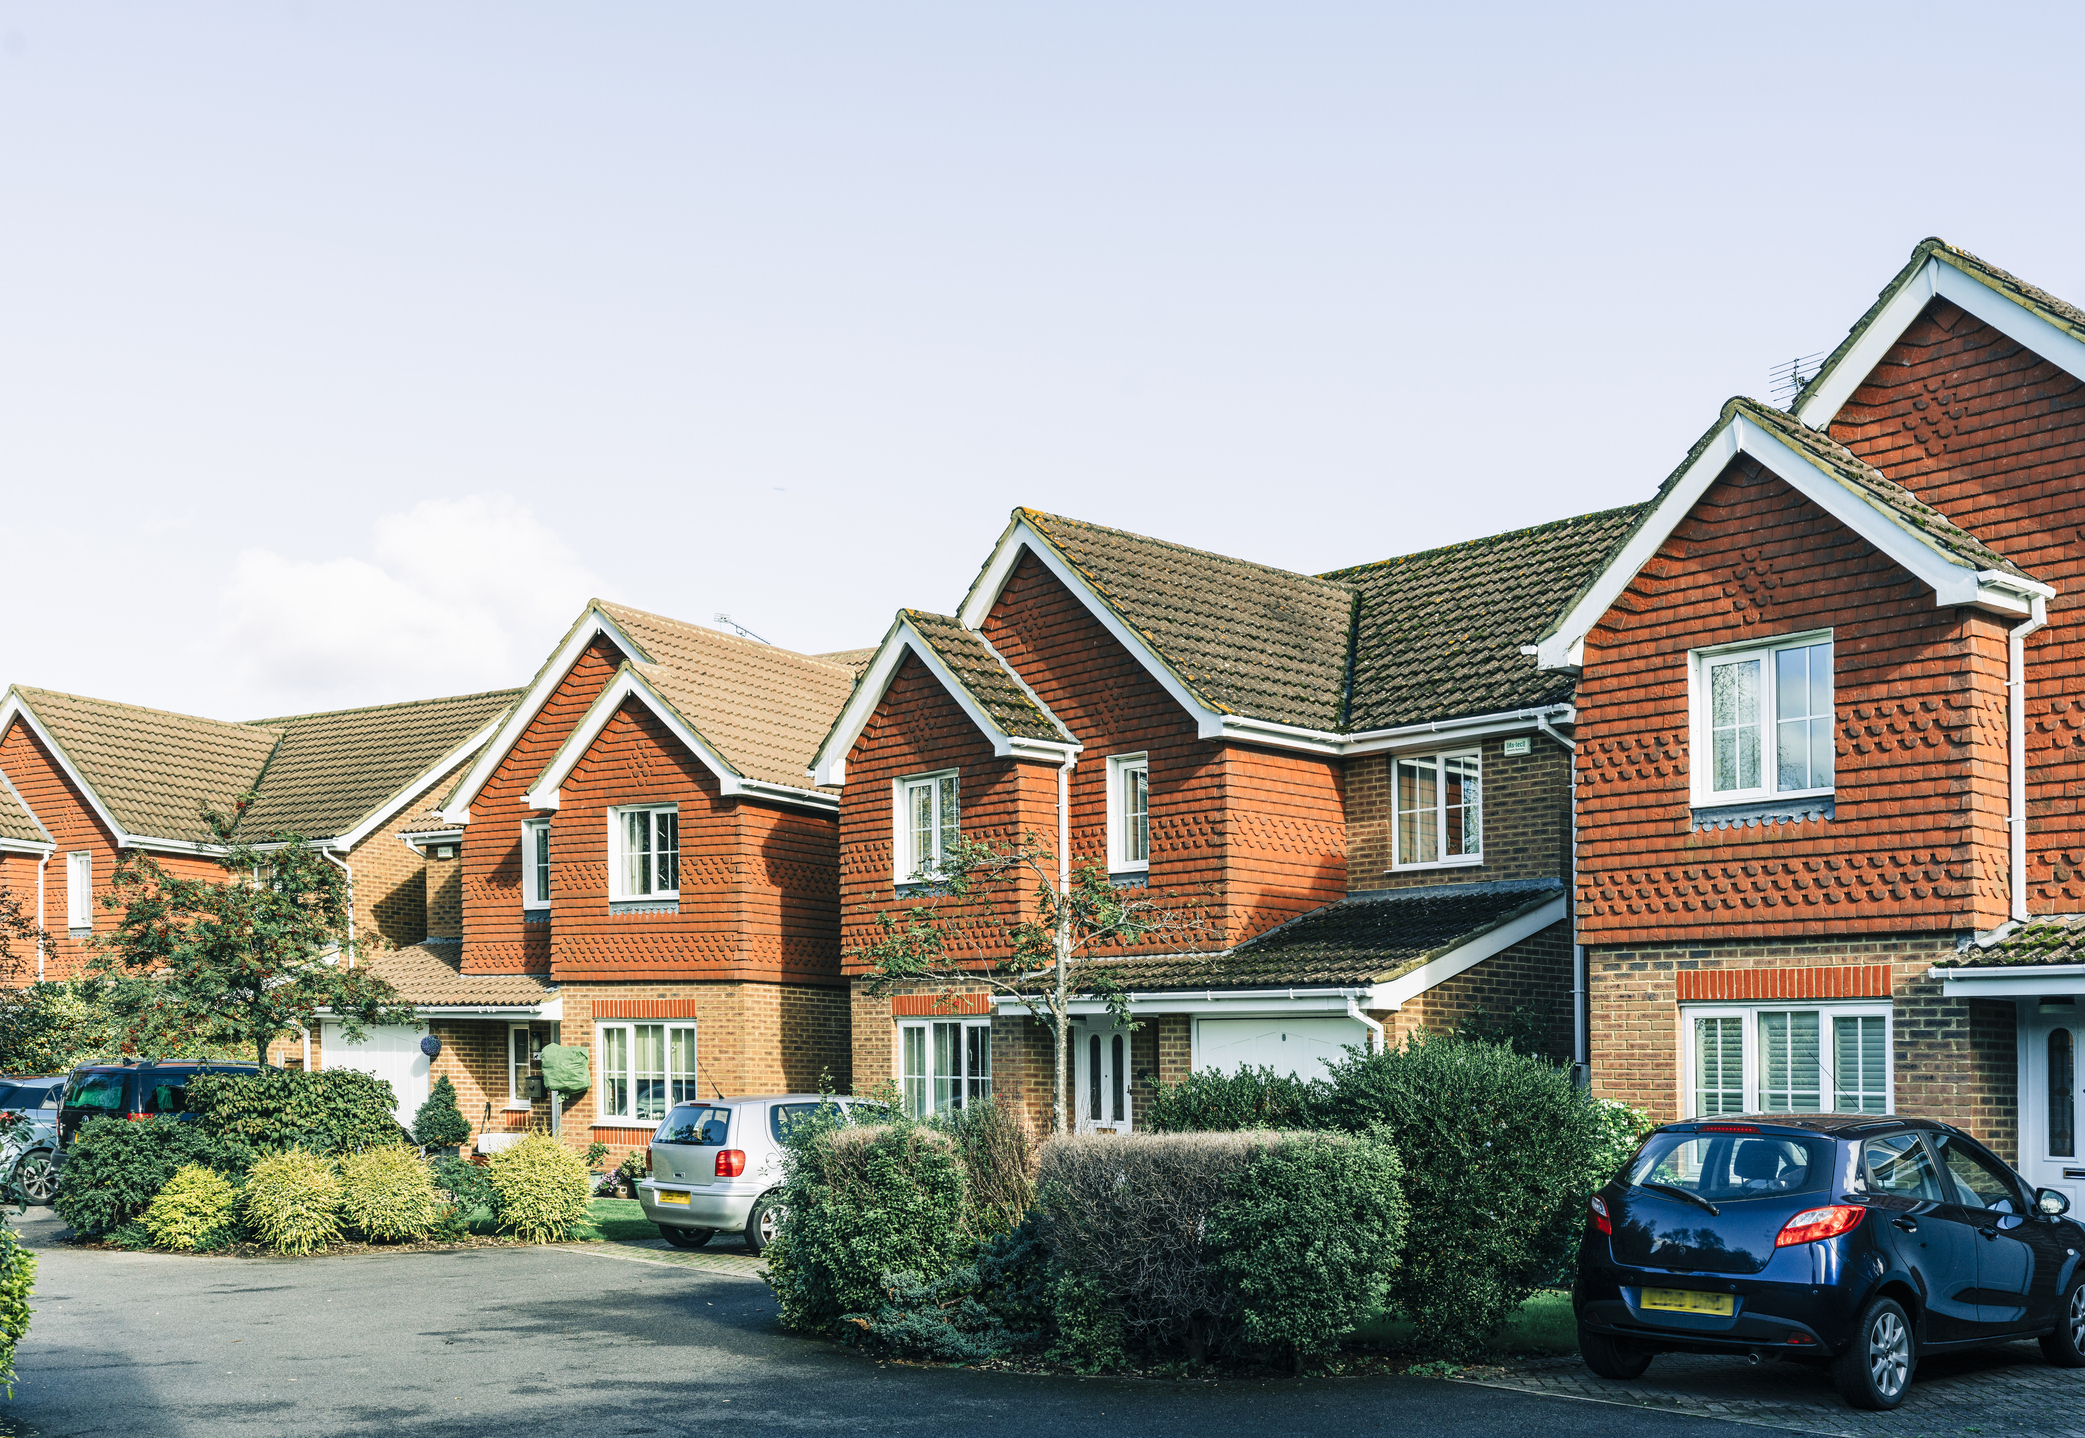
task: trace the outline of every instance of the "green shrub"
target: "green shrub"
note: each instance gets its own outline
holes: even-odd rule
[[[498,1221],[501,1229],[533,1242],[551,1242],[563,1240],[585,1214],[590,1194],[589,1176],[581,1156],[545,1134],[533,1133],[491,1157],[487,1170],[489,1181],[498,1195]]]
[[[412,1130],[414,1141],[425,1148],[443,1148],[460,1146],[470,1137],[471,1125],[461,1112],[453,1082],[445,1075],[437,1078],[432,1086],[428,1097],[416,1113]]]
[[[196,1125],[161,1116],[138,1122],[107,1118],[93,1119],[82,1124],[69,1147],[53,1209],[81,1235],[100,1234],[131,1221],[145,1212],[164,1185],[185,1165],[200,1165],[232,1178],[244,1172],[253,1159],[251,1148],[236,1138],[211,1133]]]
[[[840,1332],[845,1338],[874,1344],[904,1356],[944,1362],[981,1361],[1043,1346],[1052,1333],[1057,1269],[1033,1219],[980,1245],[972,1260],[930,1283],[908,1272],[886,1276],[884,1296],[871,1313],[845,1315]]]
[[[1151,1128],[1162,1133],[1308,1129],[1320,1126],[1319,1116],[1330,1089],[1322,1080],[1303,1081],[1292,1074],[1279,1074],[1270,1067],[1243,1067],[1231,1075],[1211,1069],[1191,1074],[1176,1084],[1160,1084],[1152,1104]]]
[[[871,1311],[885,1298],[884,1276],[903,1273],[924,1284],[936,1283],[955,1267],[966,1251],[966,1176],[954,1141],[931,1127],[907,1121],[856,1127],[830,1121],[801,1123],[792,1129],[785,1151],[782,1197],[789,1219],[767,1254],[767,1277],[776,1294],[784,1326],[807,1332],[829,1332],[843,1315]]]
[[[1405,1263],[1389,1296],[1392,1309],[1413,1320],[1420,1349],[1452,1356],[1475,1353],[1535,1289],[1558,1272],[1575,1239],[1587,1173],[1602,1145],[1602,1119],[1564,1071],[1496,1045],[1414,1035],[1404,1048],[1371,1055],[1355,1054],[1332,1067],[1327,1114],[1338,1126],[1359,1132],[1382,1127],[1393,1135],[1405,1169],[1404,1190],[1408,1211]]]
[[[439,1190],[449,1195],[460,1221],[468,1222],[476,1213],[483,1211],[493,1221],[497,1220],[501,1196],[493,1186],[486,1167],[459,1158],[443,1157],[434,1162],[432,1173]]]
[[[1595,1114],[1597,1139],[1588,1157],[1583,1177],[1586,1196],[1607,1183],[1635,1153],[1646,1135],[1657,1125],[1644,1111],[1614,1100],[1594,1099],[1592,1105]],[[1579,1205],[1573,1203],[1573,1217],[1575,1222]]]
[[[1254,1349],[1290,1356],[1299,1369],[1304,1357],[1330,1350],[1382,1307],[1403,1247],[1406,1213],[1398,1151],[1377,1135],[1293,1134],[1254,1150],[1228,1183],[1226,1197],[1210,1211],[1206,1238],[1235,1307],[1243,1343]]]
[[[0,1227],[0,1381],[10,1399],[15,1378],[14,1356],[17,1345],[29,1329],[32,1311],[27,1303],[33,1289],[37,1265],[35,1255],[22,1244],[12,1231]]]
[[[367,1238],[381,1242],[423,1238],[435,1227],[441,1206],[430,1169],[412,1150],[396,1147],[367,1149],[338,1160],[343,1187],[342,1209],[347,1223]]]
[[[257,1075],[198,1074],[188,1083],[186,1104],[204,1130],[239,1138],[260,1154],[297,1148],[323,1157],[398,1143],[399,1130],[394,1117],[396,1098],[389,1082],[352,1069],[302,1070],[268,1069]]]
[[[965,1172],[969,1231],[980,1239],[1008,1233],[1019,1227],[1033,1206],[1038,1157],[1033,1131],[1024,1114],[1010,1104],[991,1101],[967,1105],[933,1121],[954,1140]]]
[[[242,1204],[245,1221],[259,1241],[283,1254],[303,1255],[340,1240],[343,1185],[335,1165],[327,1158],[298,1147],[257,1159],[247,1177]]]
[[[141,1219],[156,1247],[183,1250],[219,1246],[237,1223],[240,1200],[239,1189],[221,1174],[200,1165],[191,1164],[180,1167],[160,1190]]]
[[[80,1064],[114,1060],[121,1043],[117,1021],[107,1001],[108,986],[89,978],[64,982],[38,982],[18,988],[0,988],[0,1074],[61,1074]]]

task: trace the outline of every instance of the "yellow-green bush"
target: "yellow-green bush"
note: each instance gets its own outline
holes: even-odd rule
[[[6,1396],[12,1398],[12,1385],[16,1376],[13,1359],[17,1343],[28,1331],[32,1312],[27,1301],[32,1292],[37,1263],[34,1254],[21,1243],[11,1231],[0,1227],[0,1385],[4,1385]]]
[[[331,1161],[298,1147],[258,1159],[250,1170],[244,1192],[244,1211],[247,1224],[262,1243],[284,1254],[306,1254],[340,1239],[343,1183]]]
[[[237,1221],[240,1193],[230,1181],[207,1167],[191,1164],[179,1168],[156,1195],[141,1219],[157,1247],[189,1251],[226,1233]]]
[[[580,1155],[548,1136],[537,1133],[494,1155],[488,1165],[489,1179],[500,1197],[499,1227],[529,1241],[546,1242],[564,1239],[585,1213],[590,1194],[590,1176]]]
[[[343,1209],[347,1223],[368,1238],[379,1242],[423,1238],[434,1226],[441,1208],[429,1168],[412,1152],[402,1147],[370,1148],[339,1160],[343,1191]]]

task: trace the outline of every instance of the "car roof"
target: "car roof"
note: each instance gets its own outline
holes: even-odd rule
[[[1657,1131],[1691,1132],[1735,1126],[1757,1127],[1763,1129],[1799,1130],[1837,1137],[1851,1133],[1885,1129],[1918,1129],[1959,1133],[1963,1131],[1945,1122],[1916,1116],[1839,1113],[1807,1114],[1774,1113],[1701,1117],[1663,1125]]]
[[[827,1101],[838,1104],[868,1101],[845,1096],[813,1093],[781,1093],[730,1097],[719,1100],[700,1100],[704,1103],[730,1105],[776,1102],[818,1103]]]

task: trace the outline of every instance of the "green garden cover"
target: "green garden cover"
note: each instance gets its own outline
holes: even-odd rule
[[[547,1045],[541,1051],[541,1063],[544,1082],[548,1089],[570,1094],[585,1091],[589,1086],[589,1059],[587,1050],[575,1046]]]

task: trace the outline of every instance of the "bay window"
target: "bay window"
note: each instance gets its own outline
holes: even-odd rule
[[[611,808],[610,812],[611,900],[675,899],[679,892],[679,854],[677,805]]]
[[[1891,1009],[1887,1004],[1800,1006],[1776,1004],[1753,1006],[1689,1006],[1682,1009],[1686,1113],[1692,1118],[1744,1113],[1893,1112]]]
[[[676,1022],[604,1022],[597,1025],[598,1084],[596,1122],[627,1120],[633,1123],[658,1123],[676,1103],[699,1101],[695,1022],[689,1020]]]
[[[902,1072],[902,1100],[907,1113],[917,1118],[947,1112],[980,1102],[989,1102],[992,1096],[990,1019],[901,1024]]]
[[[899,883],[929,882],[936,877],[946,856],[954,850],[960,840],[960,816],[957,771],[947,771],[899,780],[895,787],[895,851],[894,880]]]
[[[1777,795],[1829,793],[1834,785],[1833,643],[1829,633],[1814,633],[1741,649],[1707,651],[1693,655],[1695,798],[1703,804],[1767,799]]]
[[[1481,763],[1479,752],[1473,751],[1396,757],[1392,759],[1394,814],[1394,867],[1470,864],[1482,862]]]

